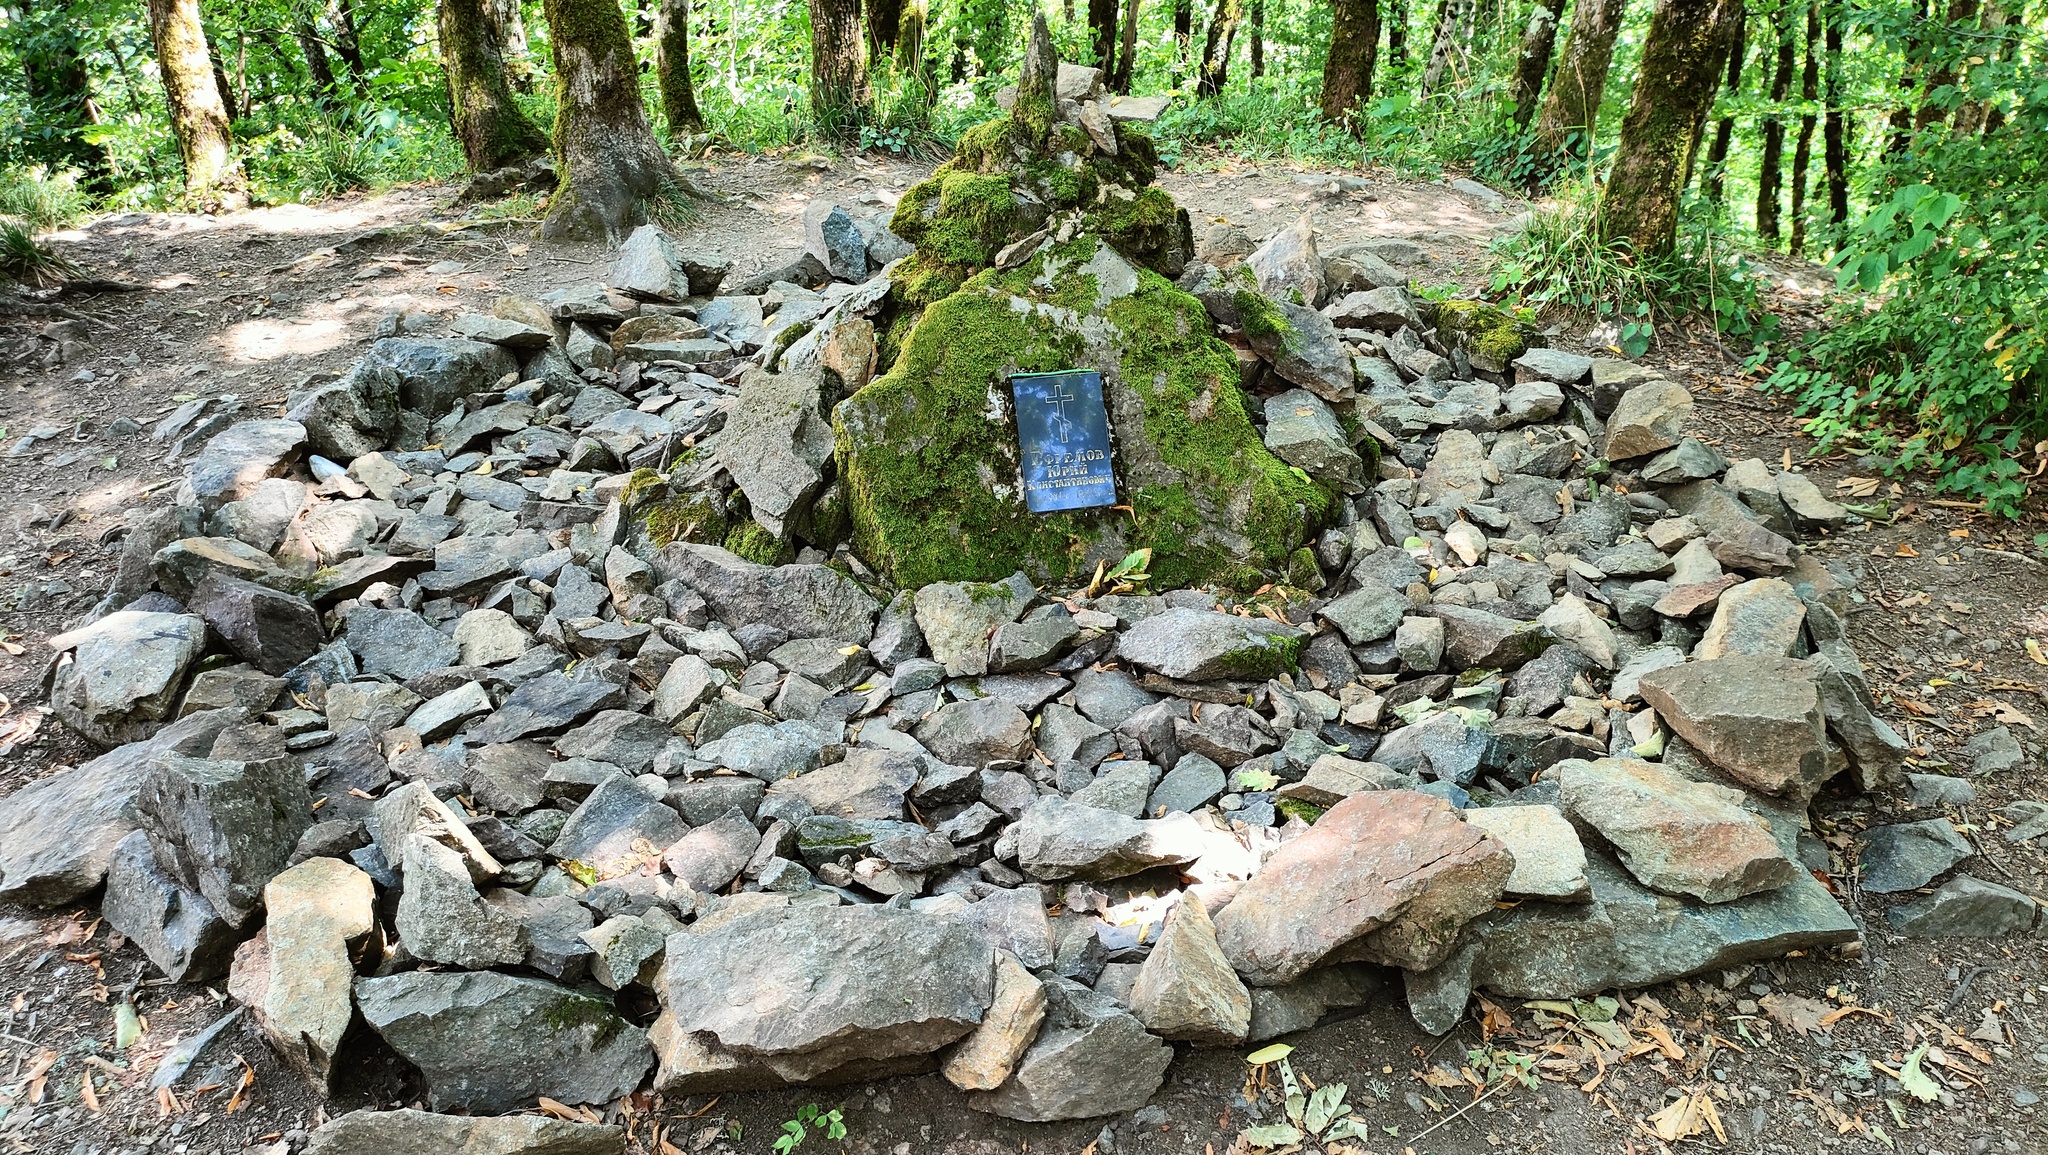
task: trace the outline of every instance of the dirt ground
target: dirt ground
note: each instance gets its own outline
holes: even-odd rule
[[[1831,849],[1830,883],[1868,931],[1860,955],[1788,959],[1624,995],[1611,1029],[1508,1001],[1437,1040],[1415,1028],[1395,987],[1356,1017],[1293,1038],[1292,1071],[1310,1086],[1340,1081],[1372,1134],[1350,1149],[1383,1153],[1528,1151],[1645,1153],[1672,1149],[1655,1132],[1687,1110],[1716,1124],[1678,1146],[1746,1152],[1892,1151],[1947,1155],[2048,1151],[2048,987],[2042,939],[1907,941],[1887,932],[1886,900],[1854,890],[1850,841],[1862,827],[1913,817],[1903,800],[1830,793],[1815,806],[1815,831]],[[453,189],[416,187],[378,196],[214,218],[130,213],[60,236],[59,249],[98,276],[146,288],[63,302],[82,316],[58,328],[72,346],[41,336],[51,318],[0,320],[0,794],[92,754],[39,709],[47,639],[105,590],[128,514],[166,500],[182,467],[149,430],[191,398],[235,394],[249,416],[273,414],[304,375],[352,363],[392,309],[487,310],[494,297],[602,280],[609,256],[601,247],[541,244],[528,221],[466,221],[448,206]],[[1669,335],[1648,358],[1694,390],[1703,431],[1730,459],[1751,456],[1809,471],[1824,489],[1889,498],[1893,521],[1844,531],[1817,552],[1861,575],[1852,629],[1886,716],[1912,744],[1923,769],[1969,766],[1957,749],[1972,733],[2003,722],[2030,748],[2022,768],[1977,782],[1978,802],[1950,813],[1981,849],[1965,870],[2048,897],[2042,842],[2006,843],[2000,806],[2047,796],[2039,751],[2048,669],[2023,643],[2048,636],[2048,573],[2031,543],[2040,518],[2003,523],[1845,458],[1809,459],[1795,421],[1708,341]],[[343,1091],[323,1105],[238,1024],[193,1066],[202,1074],[168,1098],[149,1087],[164,1052],[226,1011],[223,987],[153,983],[148,963],[82,907],[47,911],[0,907],[0,1141],[7,1151],[233,1153],[285,1143],[329,1114],[406,1095],[393,1058],[368,1051],[345,1057]],[[804,1104],[841,1110],[848,1135],[836,1144],[814,1129],[801,1150],[950,1155],[1225,1152],[1244,1127],[1275,1120],[1279,1075],[1233,1051],[1185,1052],[1151,1107],[1132,1116],[1063,1125],[1021,1125],[976,1114],[934,1075],[859,1086],[617,1104],[637,1152],[765,1151]],[[1227,221],[1259,239],[1312,210],[1325,246],[1380,236],[1416,241],[1419,284],[1483,284],[1486,243],[1527,206],[1387,177],[1307,173],[1217,159],[1162,180],[1203,226]],[[923,172],[912,164],[756,158],[715,162],[700,179],[724,197],[684,239],[732,256],[735,280],[794,258],[809,197],[883,207]],[[1789,322],[1811,324],[1822,277],[1787,264],[1774,299]],[[1940,1100],[1922,1103],[1900,1088],[1901,1066],[1920,1045]],[[117,1008],[132,1000],[144,1028],[139,1041],[117,1047]]]

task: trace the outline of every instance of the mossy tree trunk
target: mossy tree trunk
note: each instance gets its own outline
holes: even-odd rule
[[[1243,16],[1243,0],[1218,0],[1215,13],[1208,27],[1204,51],[1196,83],[1196,95],[1203,98],[1212,97],[1220,93],[1227,82],[1228,69],[1237,30]]]
[[[811,112],[814,123],[825,136],[837,139],[849,138],[865,123],[872,109],[873,98],[866,67],[866,45],[861,26],[860,0],[809,0],[812,55],[810,85]]]
[[[1539,151],[1552,154],[1569,152],[1578,156],[1590,155],[1590,140],[1594,132],[1615,43],[1626,7],[1626,0],[1577,0],[1563,50],[1537,123],[1536,141]]]
[[[291,12],[292,29],[314,89],[316,100],[322,103],[333,103],[340,95],[339,86],[325,47],[315,25],[311,14],[305,7],[295,4]]]
[[[1430,58],[1425,66],[1420,85],[1420,96],[1426,99],[1438,89],[1447,73],[1454,79],[1465,74],[1476,20],[1476,0],[1442,0],[1434,33]]]
[[[1733,115],[1724,115],[1717,122],[1714,137],[1708,148],[1706,169],[1703,175],[1703,190],[1709,203],[1719,206],[1724,198],[1726,162],[1732,145],[1735,122]],[[1746,14],[1744,24],[1737,29],[1727,65],[1726,90],[1731,97],[1738,95],[1746,52]]]
[[[1826,64],[1824,72],[1823,160],[1828,193],[1831,244],[1837,241],[1848,220],[1847,136],[1843,103],[1843,14],[1839,0],[1820,0],[1827,5],[1822,18]]]
[[[32,122],[55,130],[42,144],[27,144],[25,151],[35,159],[58,169],[77,168],[85,186],[96,191],[111,191],[111,163],[106,148],[88,143],[84,133],[101,118],[91,98],[90,79],[81,51],[80,23],[63,0],[33,0],[21,14],[18,42],[27,98],[34,112]]]
[[[1251,0],[1249,15],[1249,30],[1250,34],[1249,59],[1252,79],[1259,79],[1264,75],[1265,19],[1265,0]]]
[[[1769,95],[1772,105],[1762,121],[1762,145],[1759,166],[1756,211],[1756,227],[1759,238],[1774,246],[1781,237],[1781,193],[1785,129],[1783,119],[1776,109],[1789,97],[1796,58],[1795,24],[1790,6],[1779,7],[1773,18],[1777,36],[1775,62],[1771,73]]]
[[[645,218],[645,201],[683,187],[683,182],[653,136],[640,94],[638,70],[623,14],[616,0],[544,0],[558,90],[558,108],[554,136],[559,184],[542,227],[544,239],[616,239]]]
[[[230,151],[229,115],[214,68],[196,0],[147,0],[147,11],[171,124],[185,169],[186,196],[195,203],[231,207],[245,203],[242,174]]]
[[[689,0],[659,0],[656,34],[655,70],[665,118],[672,140],[703,131],[704,122],[694,94],[688,43],[691,8]]]
[[[1818,121],[1814,111],[1819,98],[1819,70],[1818,47],[1820,36],[1818,0],[1808,0],[1804,11],[1805,33],[1804,62],[1801,79],[1801,99],[1805,109],[1800,119],[1792,167],[1789,250],[1795,256],[1803,254],[1806,237],[1806,198],[1809,180],[1813,135]]]
[[[489,0],[493,27],[501,57],[508,75],[508,81],[516,92],[529,93],[534,90],[537,71],[531,62],[528,36],[525,27],[521,0]]]
[[[1332,0],[1333,23],[1319,103],[1320,113],[1326,121],[1351,125],[1356,132],[1353,112],[1370,96],[1377,59],[1380,30],[1379,0]]]
[[[1644,44],[1642,63],[1600,209],[1601,236],[1607,241],[1628,241],[1641,258],[1654,259],[1669,254],[1675,243],[1680,195],[1742,13],[1742,0],[1658,0]]]
[[[870,60],[884,60],[890,57],[899,36],[903,9],[903,0],[866,0],[865,11],[865,22],[869,44]]]
[[[1526,130],[1535,117],[1543,85],[1553,53],[1564,0],[1539,0],[1532,7],[1517,59],[1514,82],[1511,93],[1513,122],[1518,130]]]
[[[520,109],[513,98],[490,7],[492,0],[439,0],[438,31],[450,95],[452,128],[471,172],[489,172],[545,153],[550,145],[546,132]]]
[[[926,87],[928,100],[936,98],[930,83],[925,55],[925,44],[928,27],[928,0],[901,0],[895,46],[895,66],[899,72],[917,77]]]
[[[329,10],[330,23],[333,29],[335,53],[341,58],[358,90],[362,91],[367,82],[367,67],[360,45],[353,0],[335,0]]]

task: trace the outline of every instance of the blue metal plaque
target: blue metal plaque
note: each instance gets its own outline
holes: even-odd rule
[[[1116,497],[1108,419],[1103,398],[1101,376],[1097,371],[1074,370],[1052,373],[1014,375],[1010,379],[1016,413],[1026,506],[1033,514],[1115,505]]]

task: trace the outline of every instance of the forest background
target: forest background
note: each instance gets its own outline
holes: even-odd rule
[[[1167,164],[1276,163],[1430,178],[1457,173],[1540,199],[1525,228],[1497,245],[1488,296],[1513,306],[1597,323],[1617,350],[1636,356],[1673,328],[1707,328],[1769,388],[1792,396],[1818,451],[1850,450],[2005,514],[2019,513],[2048,452],[2048,3],[2000,0],[1045,0],[1062,58],[1103,67],[1114,92],[1172,98],[1154,129]],[[690,212],[689,162],[724,152],[857,151],[944,157],[961,133],[996,114],[998,92],[1013,79],[1033,11],[1029,0],[318,0],[17,0],[0,8],[0,277],[50,289],[70,271],[40,235],[100,212],[304,201],[521,165],[551,154],[562,189],[527,188],[480,210],[568,231],[612,233],[635,217]],[[1823,325],[1782,333],[1768,306],[1778,255],[1830,266],[1838,288]]]

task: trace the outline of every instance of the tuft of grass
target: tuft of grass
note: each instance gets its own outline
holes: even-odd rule
[[[0,278],[13,280],[35,287],[49,287],[80,271],[76,264],[38,243],[35,229],[27,222],[15,218],[0,216]]]
[[[38,232],[67,226],[85,217],[92,208],[92,197],[79,188],[74,172],[50,173],[39,167],[0,169],[0,217],[11,218]]]

